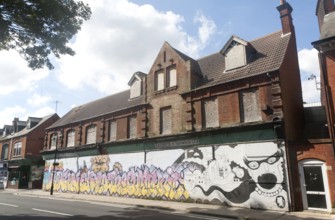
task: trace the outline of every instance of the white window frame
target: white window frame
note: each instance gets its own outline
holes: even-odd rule
[[[301,188],[303,200],[303,205],[305,210],[310,210],[325,211],[325,210],[331,213],[332,209],[330,198],[329,184],[328,181],[327,168],[326,163],[322,161],[313,159],[308,159],[301,161],[298,163]],[[308,207],[307,198],[307,194],[306,189],[304,186],[305,180],[303,168],[305,165],[310,166],[320,166],[322,171],[323,181],[325,191],[325,195],[327,208],[325,209],[314,208],[310,208]]]
[[[15,141],[13,155],[14,157],[18,157],[21,156],[22,142],[20,141],[16,142]]]

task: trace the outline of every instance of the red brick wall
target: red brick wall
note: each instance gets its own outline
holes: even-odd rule
[[[36,156],[40,155],[40,151],[43,150],[44,144],[45,129],[50,126],[59,119],[59,116],[55,114],[55,115],[52,116],[42,124],[39,125],[30,132],[29,133],[26,139],[26,143],[27,149],[26,148],[22,146],[22,148],[24,148],[23,152],[25,156]]]
[[[286,55],[280,70],[279,76],[282,95],[282,99],[283,109],[285,124],[285,129],[286,137],[288,141],[294,140],[298,140],[302,135],[304,119],[303,116],[303,108],[302,93],[301,84],[296,45],[295,37],[293,33],[292,34]]]
[[[327,171],[328,181],[331,199],[333,208],[335,205],[335,161],[333,148],[331,143],[311,143],[305,142],[307,143],[296,144],[290,146],[290,152],[293,154],[292,157],[296,156],[297,163],[292,163],[294,161],[291,161],[291,169],[292,184],[291,188],[295,194],[295,199],[296,207],[302,208],[300,181],[298,169],[298,162],[302,161],[306,159],[310,159],[319,160],[325,162],[327,167],[328,167]]]

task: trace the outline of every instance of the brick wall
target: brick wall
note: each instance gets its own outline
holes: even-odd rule
[[[320,143],[316,143],[304,142],[306,143],[294,144],[290,144],[290,151],[291,155],[296,155],[296,158],[292,157],[295,160],[293,164],[291,160],[291,166],[292,188],[295,195],[295,205],[298,209],[302,209],[301,192],[300,180],[299,175],[298,166],[298,162],[308,159],[319,160],[325,162],[327,167],[327,171],[328,181],[331,199],[333,208],[335,205],[335,164],[334,151],[331,142]]]

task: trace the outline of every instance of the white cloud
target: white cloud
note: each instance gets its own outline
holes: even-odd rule
[[[55,110],[52,108],[48,106],[46,106],[41,108],[40,108],[35,111],[35,112],[30,114],[29,116],[36,117],[42,117],[50,115],[55,113]]]
[[[199,36],[193,37],[188,35],[183,29],[181,25],[184,20],[182,16],[176,14],[170,11],[166,12],[157,11],[152,5],[139,5],[132,3],[127,0],[112,0],[114,1],[103,0],[98,3],[93,0],[86,0],[90,5],[93,13],[91,19],[83,24],[82,30],[78,33],[72,46],[76,52],[75,57],[65,56],[59,61],[58,79],[67,87],[71,89],[76,89],[88,87],[93,88],[103,93],[114,93],[121,90],[127,89],[127,83],[133,73],[137,71],[147,72],[151,66],[159,50],[166,40],[174,47],[188,55],[196,58],[209,40],[211,35],[215,32],[215,25],[213,21],[207,18],[203,14],[198,14],[197,19],[199,25]]]
[[[310,103],[313,102],[319,102],[320,100],[320,90],[317,89],[316,86],[320,87],[320,85],[315,84],[320,82],[320,71],[318,58],[318,54],[317,50],[313,49],[303,49],[298,52],[299,64],[302,83],[303,97],[304,102]],[[316,76],[316,82],[315,79],[309,80],[308,79],[312,74]]]
[[[198,12],[195,18],[195,22],[198,23],[200,23],[200,26],[198,30],[199,37],[200,41],[203,45],[202,44],[203,48],[207,43],[211,36],[212,35],[216,32],[216,26],[213,20],[209,19],[204,15],[200,12]]]
[[[33,89],[38,81],[48,76],[48,70],[44,69],[36,70],[34,71],[27,66],[27,62],[14,50],[9,51],[0,51],[1,80],[0,83],[0,95],[6,95],[18,91],[29,91]]]
[[[17,105],[18,106],[8,107],[4,108],[1,112],[0,110],[0,123],[1,125],[8,124],[6,125],[11,125],[14,118],[15,117],[19,117],[23,116],[26,112],[26,109],[22,107]]]
[[[308,76],[308,77],[312,74],[318,76],[320,71],[318,58],[318,54],[317,50],[313,49],[303,49],[298,52],[299,62],[300,69],[304,76]]]
[[[28,104],[32,106],[40,106],[45,105],[53,99],[49,96],[46,96],[40,95],[36,93],[34,93],[27,101]]]

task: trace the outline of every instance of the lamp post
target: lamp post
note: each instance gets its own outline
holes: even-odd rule
[[[55,142],[55,148],[54,159],[52,173],[52,180],[51,184],[50,195],[53,195],[54,184],[55,168],[55,167],[59,165],[60,164],[56,162],[58,149],[57,150],[58,145],[58,135],[55,135],[52,137],[54,142]],[[59,135],[59,136],[61,139],[61,135]]]
[[[316,87],[317,90],[321,90],[320,86],[320,82],[317,82],[317,80],[316,75],[312,74],[311,75],[308,79],[309,80],[313,80],[314,78]]]

